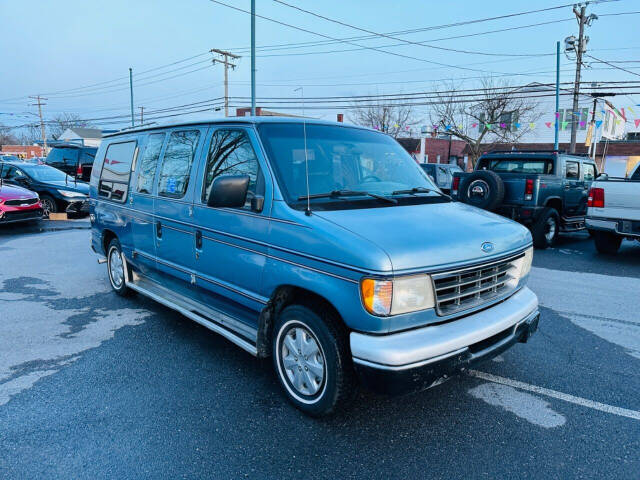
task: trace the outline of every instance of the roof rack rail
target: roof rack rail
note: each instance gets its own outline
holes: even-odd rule
[[[512,149],[508,150],[491,150],[485,154],[504,153],[515,153],[519,154],[526,153],[553,153],[566,154],[566,150],[557,150],[553,149],[545,150],[515,150]]]

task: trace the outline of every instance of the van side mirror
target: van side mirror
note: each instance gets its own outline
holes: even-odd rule
[[[605,181],[609,179],[608,174],[604,173],[600,173],[596,178],[596,180]]]
[[[210,207],[217,207],[240,208],[245,205],[250,179],[249,175],[226,175],[215,178],[210,188],[207,205]]]

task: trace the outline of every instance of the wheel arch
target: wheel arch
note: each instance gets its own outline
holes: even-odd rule
[[[558,214],[562,215],[563,207],[563,202],[561,198],[559,197],[551,197],[547,198],[544,205],[545,207],[554,208],[558,213]]]
[[[109,245],[114,238],[116,239],[118,238],[116,234],[112,230],[108,229],[104,229],[102,232],[101,239],[101,243],[103,250],[104,254],[106,255],[108,254],[107,250]]]
[[[264,358],[271,356],[272,352],[272,347],[271,343],[273,332],[273,325],[278,314],[286,307],[293,304],[299,304],[307,306],[313,309],[328,309],[334,318],[336,318],[344,325],[342,317],[334,305],[327,299],[321,295],[306,288],[293,285],[286,284],[278,286],[273,292],[267,304],[263,309],[260,314],[258,322],[257,345],[257,357]]]

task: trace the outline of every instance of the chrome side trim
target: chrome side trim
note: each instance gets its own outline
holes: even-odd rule
[[[355,280],[335,274],[314,268],[306,265],[287,260],[262,252],[245,247],[244,247],[207,236],[203,236],[203,239],[234,247],[237,248],[254,253],[285,263],[319,273],[343,280],[348,282],[357,284],[359,282]]]
[[[145,289],[134,283],[126,281],[126,285],[130,288],[152,299],[157,302],[166,306],[178,312],[205,327],[221,335],[254,356],[257,356],[257,350],[256,346],[248,342],[242,338],[236,335],[232,332],[196,313],[188,310],[150,291]]]
[[[201,275],[194,271],[166,261],[157,258],[152,255],[136,250],[134,250],[135,254],[139,255],[148,259],[156,262],[165,266],[176,270],[185,274],[193,276],[207,282],[214,284],[250,299],[258,303],[264,304],[266,305],[268,300],[264,297],[257,297],[219,281],[213,279],[213,278]]]

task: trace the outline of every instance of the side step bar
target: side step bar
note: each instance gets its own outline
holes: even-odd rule
[[[138,292],[143,295],[178,312],[205,327],[221,335],[254,356],[257,356],[257,350],[256,346],[216,323],[193,311],[187,309],[140,286],[133,282],[127,281],[126,285],[133,290]]]

